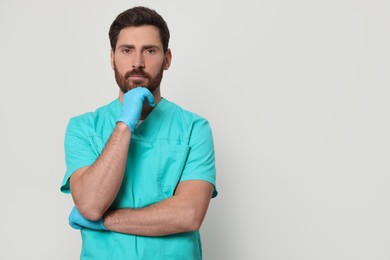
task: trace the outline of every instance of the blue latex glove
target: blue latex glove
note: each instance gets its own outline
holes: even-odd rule
[[[141,115],[143,105],[145,100],[151,106],[155,105],[154,97],[150,91],[146,88],[142,87],[138,87],[131,90],[124,94],[122,106],[121,113],[117,121],[118,122],[124,122],[129,128],[132,133],[133,133],[137,125]]]
[[[69,222],[70,226],[76,229],[86,228],[96,230],[107,230],[107,229],[103,224],[103,223],[102,219],[101,219],[97,221],[93,221],[89,220],[82,216],[76,207],[73,207],[73,208],[69,216]]]

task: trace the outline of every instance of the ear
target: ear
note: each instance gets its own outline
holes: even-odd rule
[[[110,55],[111,67],[114,71],[114,66],[115,68],[114,64],[115,60],[114,62],[114,55],[115,55],[113,50],[111,48]]]
[[[172,58],[172,54],[170,49],[168,49],[165,55],[164,60],[164,70],[168,70],[168,69],[170,66]]]

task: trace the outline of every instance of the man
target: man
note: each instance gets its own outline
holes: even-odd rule
[[[72,118],[69,122],[65,138],[65,153],[67,169],[61,188],[63,192],[72,194],[75,205],[69,217],[69,222],[72,227],[81,229],[82,243],[81,259],[202,259],[199,229],[204,218],[211,198],[216,196],[214,152],[211,130],[206,120],[185,110],[161,97],[160,84],[164,71],[169,68],[172,57],[171,51],[168,47],[169,39],[169,30],[163,18],[153,10],[143,7],[136,7],[119,14],[110,27],[111,61],[117,83],[120,89],[119,98],[93,112]]]

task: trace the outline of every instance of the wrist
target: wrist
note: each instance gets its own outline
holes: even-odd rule
[[[117,131],[118,131],[124,134],[129,133],[129,132],[132,133],[131,129],[130,128],[127,124],[122,121],[118,121],[116,124],[116,127]]]

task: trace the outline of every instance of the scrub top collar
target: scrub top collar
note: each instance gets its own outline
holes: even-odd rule
[[[165,98],[161,98],[160,102],[156,105],[146,118],[143,121],[135,130],[132,136],[132,139],[139,140],[149,139],[150,137],[154,136],[156,132],[160,129],[160,121],[165,113],[164,112],[169,106],[170,102],[165,99]],[[116,99],[116,108],[118,108],[118,117],[121,110],[121,108],[122,104],[120,103],[119,99],[120,98]]]

